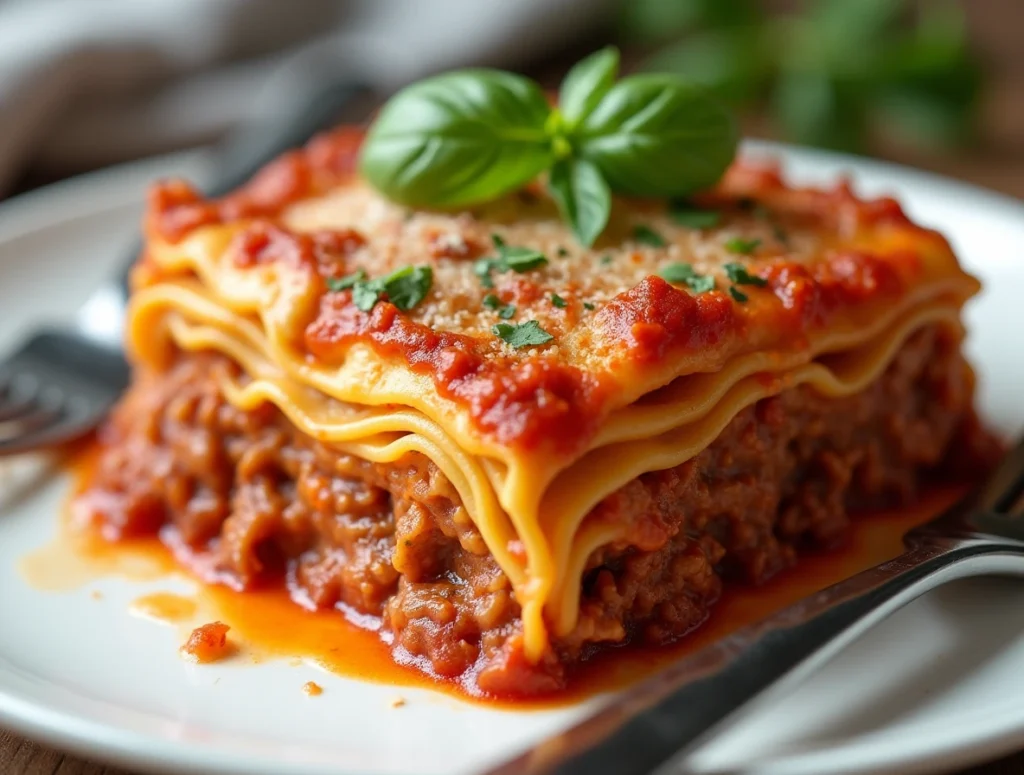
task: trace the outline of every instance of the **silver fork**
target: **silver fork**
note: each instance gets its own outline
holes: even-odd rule
[[[99,289],[90,297],[69,328],[51,328],[35,333],[0,364],[0,457],[18,454],[71,441],[95,428],[127,385],[129,374],[121,343],[122,323],[127,301],[127,266],[119,276]],[[339,81],[313,77],[302,80],[304,87],[287,95],[287,104],[279,105],[273,121],[246,127],[231,137],[219,157],[214,181],[207,191],[212,196],[222,196],[246,182],[259,168],[289,149],[298,146],[345,114],[348,119],[366,109],[370,92],[349,80]]]
[[[489,771],[487,775],[538,773],[546,775],[644,775],[685,770],[685,757],[712,734],[775,692],[802,679],[875,624],[929,590],[954,579],[983,575],[1024,575],[1024,440],[1020,442],[984,485],[943,514],[906,534],[904,554],[819,592],[688,657],[613,699],[589,718],[513,760]]]

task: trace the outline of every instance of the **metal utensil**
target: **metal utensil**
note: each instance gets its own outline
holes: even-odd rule
[[[131,263],[141,250],[137,246],[120,275],[93,293],[76,317],[73,327],[38,331],[0,364],[0,458],[70,441],[95,428],[128,383],[129,369],[122,351],[120,322],[124,315],[128,297],[127,278]],[[249,180],[258,169],[285,151],[297,147],[347,113],[351,121],[353,110],[367,108],[368,90],[349,81],[310,80],[289,105],[284,105],[275,121],[245,127],[230,138],[218,158],[215,179],[206,192],[211,196],[222,196]]]
[[[989,574],[1024,575],[1024,441],[1020,442],[983,486],[934,520],[906,533],[904,554],[825,589],[686,658],[617,697],[591,717],[511,761],[490,771],[487,775],[507,775],[527,772],[548,775],[641,775],[685,769],[685,756],[711,734],[768,695],[802,679],[872,626],[927,591],[954,579]]]

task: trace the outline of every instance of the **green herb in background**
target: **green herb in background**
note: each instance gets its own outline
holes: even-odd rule
[[[803,0],[795,14],[767,15],[754,0],[623,0],[623,29],[626,39],[644,46],[660,46],[645,64],[646,69],[681,73],[707,86],[720,96],[749,108],[766,107],[785,136],[798,142],[848,150],[862,150],[876,128],[927,144],[952,144],[968,137],[981,78],[979,67],[969,51],[962,12],[952,0],[932,0],[916,4],[903,0]]]
[[[612,192],[649,197],[682,197],[717,183],[734,157],[738,139],[732,116],[702,87],[678,75],[645,73],[618,80],[619,53],[608,47],[582,60],[570,70],[561,85],[558,108],[549,106],[538,84],[520,75],[485,69],[455,71],[423,80],[398,92],[382,109],[367,134],[360,155],[360,169],[365,178],[390,199],[406,205],[450,208],[465,207],[496,199],[548,172],[548,189],[582,245],[591,246],[609,222]],[[489,280],[489,269],[479,275]]]

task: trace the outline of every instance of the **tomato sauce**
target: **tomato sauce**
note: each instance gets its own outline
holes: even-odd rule
[[[271,658],[314,663],[338,675],[396,686],[437,690],[470,702],[522,710],[549,708],[573,703],[602,692],[614,691],[651,675],[672,662],[829,585],[899,554],[904,532],[938,514],[964,494],[965,486],[941,486],[926,493],[915,508],[865,514],[857,520],[844,547],[803,557],[796,567],[757,588],[730,586],[702,628],[672,645],[655,647],[627,646],[602,650],[574,668],[567,689],[552,697],[517,699],[473,696],[460,683],[433,678],[416,666],[396,661],[373,622],[349,620],[337,610],[308,611],[296,605],[283,586],[239,592],[225,586],[196,582],[199,591],[194,595],[159,592],[140,596],[131,606],[132,613],[179,627],[184,642],[192,628],[216,620],[228,625],[239,655],[257,663]],[[28,582],[39,589],[66,590],[112,574],[135,580],[150,580],[182,572],[170,551],[157,538],[131,539],[115,543],[75,530],[66,514],[54,542],[25,558],[21,569]],[[95,464],[96,450],[90,447],[76,457],[70,468],[82,487]]]

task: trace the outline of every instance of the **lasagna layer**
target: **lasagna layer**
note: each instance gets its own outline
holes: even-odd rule
[[[158,532],[192,565],[216,580],[242,588],[284,577],[301,604],[344,609],[356,621],[378,616],[398,659],[413,660],[439,676],[462,679],[469,690],[506,695],[553,692],[563,684],[568,669],[594,645],[670,641],[701,624],[726,581],[760,582],[793,563],[800,547],[830,545],[842,538],[851,514],[864,508],[907,502],[955,444],[968,447],[978,439],[969,406],[971,376],[959,352],[959,332],[945,324],[930,324],[909,333],[880,374],[852,394],[831,397],[808,385],[795,386],[741,408],[707,447],[684,463],[635,477],[600,500],[583,519],[583,532],[614,526],[617,537],[589,549],[574,587],[574,625],[554,638],[540,659],[529,659],[524,647],[522,613],[511,581],[494,558],[452,481],[424,454],[413,450],[383,464],[349,454],[302,431],[269,401],[242,408],[227,398],[224,387],[255,385],[237,363],[218,353],[178,351],[166,371],[142,371],[103,435],[106,450],[93,487],[81,502],[110,538]]]
[[[540,184],[462,213],[408,210],[382,198],[352,172],[361,133],[343,128],[278,161],[229,198],[208,202],[180,181],[155,188],[147,221],[147,247],[135,272],[127,335],[140,382],[133,396],[184,368],[214,404],[251,417],[270,412],[296,448],[308,442],[378,472],[362,478],[398,501],[419,503],[384,486],[390,472],[414,459],[432,482],[444,481],[463,532],[509,590],[510,613],[497,628],[518,645],[497,650],[546,675],[590,642],[619,639],[648,620],[624,602],[621,614],[604,620],[586,604],[596,557],[661,555],[660,538],[688,556],[706,545],[684,492],[625,498],[640,483],[691,467],[773,399],[821,405],[820,417],[805,418],[814,439],[832,410],[876,390],[922,336],[951,373],[961,374],[959,309],[979,289],[939,234],[912,223],[893,199],[860,200],[844,182],[830,189],[788,187],[774,166],[738,163],[718,186],[689,204],[713,211],[715,225],[691,229],[668,202],[616,199],[609,226],[592,250],[579,247]],[[834,440],[840,456],[882,447],[890,428],[947,408],[946,418],[927,431],[930,456],[892,461],[893,475],[911,480],[937,461],[957,421],[969,413],[969,387],[950,376],[955,392],[921,390],[900,410],[865,403],[866,436],[859,435],[860,415],[836,409],[834,435],[845,417],[853,452]],[[821,468],[813,445],[786,470],[766,458],[758,471],[774,471],[776,494],[740,521],[765,533],[748,541],[767,568],[783,565],[790,541],[779,526],[799,518],[779,515],[793,487],[813,489]],[[704,551],[705,594],[665,582],[665,598],[637,593],[638,605],[693,607],[691,622],[667,624],[664,632],[677,635],[699,620],[717,580],[745,543],[723,539],[714,528],[706,538],[733,555]],[[391,303],[382,279],[413,266],[423,282],[414,303]],[[730,452],[700,478],[715,482],[712,501],[744,487]],[[231,364],[210,376],[186,370],[196,357]],[[843,483],[841,501],[871,499],[874,489]],[[247,445],[243,434],[220,474],[228,482]],[[509,333],[518,326],[545,334],[522,347]],[[394,549],[391,576],[403,577],[402,545]],[[801,436],[779,432],[785,458]],[[408,651],[433,655],[437,647],[409,643]],[[113,459],[128,440],[108,444]],[[163,416],[160,407],[128,415]],[[177,506],[163,510],[168,521],[179,518]],[[435,546],[443,565],[451,551]]]

